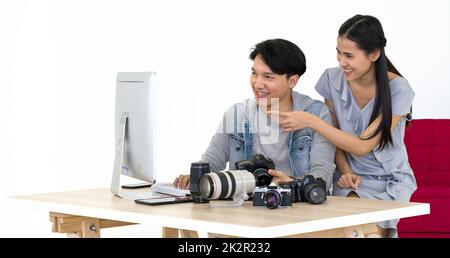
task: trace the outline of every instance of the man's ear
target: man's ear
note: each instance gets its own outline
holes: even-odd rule
[[[300,77],[298,77],[300,76],[296,74],[291,76],[288,79],[288,83],[290,88],[293,89],[296,85],[297,84]]]

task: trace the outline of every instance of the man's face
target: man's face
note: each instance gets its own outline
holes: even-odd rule
[[[259,54],[255,58],[252,68],[251,67],[252,72],[250,81],[257,103],[266,100],[269,108],[272,99],[279,99],[279,103],[281,104],[286,101],[289,101],[291,96],[291,90],[295,85],[298,79],[298,75],[294,75],[289,78],[288,79],[286,74],[281,75],[273,73],[271,70],[263,61]]]

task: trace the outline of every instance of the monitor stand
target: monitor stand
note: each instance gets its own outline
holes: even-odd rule
[[[136,189],[150,187],[155,183],[150,183],[146,182],[144,183],[138,183],[122,185],[121,188],[124,189]]]
[[[154,184],[149,182],[142,183],[125,185],[121,186],[120,183],[120,179],[122,175],[121,172],[123,164],[124,149],[125,141],[125,137],[127,129],[128,115],[127,113],[123,113],[120,122],[120,131],[119,133],[120,137],[118,140],[118,145],[116,146],[114,166],[113,171],[111,185],[110,189],[113,194],[120,197],[127,199],[134,199],[135,195],[131,196],[129,191],[122,191],[121,188],[126,189],[135,189],[149,187]]]
[[[150,183],[148,182],[136,184],[125,185],[121,186],[120,181],[122,175],[121,170],[122,170],[124,153],[124,148],[126,140],[125,136],[127,131],[128,113],[123,113],[120,122],[119,136],[118,143],[116,147],[114,165],[111,184],[110,191],[115,195],[121,197],[125,199],[130,199],[134,200],[140,198],[149,197],[147,196],[152,194],[149,190],[148,193],[136,193],[128,190],[131,189],[136,189],[140,188],[149,187],[155,183]],[[125,189],[127,190],[122,190],[122,188]]]
[[[124,144],[126,132],[128,118],[128,114],[124,113],[121,118],[120,123],[120,131],[119,135],[118,143],[115,150],[115,158],[113,171],[111,185],[110,189],[111,191],[114,195],[122,197],[121,194],[120,180],[122,167],[123,163],[124,149]]]

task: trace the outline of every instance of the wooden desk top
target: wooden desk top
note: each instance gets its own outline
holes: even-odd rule
[[[222,207],[227,201],[212,201],[208,204],[185,203],[156,206],[150,206],[137,204],[133,201],[122,199],[114,195],[106,188],[75,191],[60,192],[14,197],[14,201],[27,208],[42,209],[49,211],[99,218],[161,226],[248,237],[277,237],[364,224],[393,219],[429,214],[430,208],[428,203],[410,203],[394,201],[385,201],[329,196],[325,203],[318,205],[314,205],[306,203],[294,203],[292,207],[272,209],[264,207],[254,207],[250,201],[245,202],[243,206],[233,207]]]

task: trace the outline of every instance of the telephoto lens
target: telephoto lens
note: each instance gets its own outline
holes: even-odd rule
[[[191,164],[190,173],[190,190],[192,199],[194,203],[208,203],[209,201],[208,199],[203,197],[200,191],[199,185],[200,181],[200,178],[205,174],[210,172],[210,170],[209,163],[203,162],[196,162]]]
[[[205,197],[209,199],[227,199],[232,198],[238,195],[247,194],[251,194],[256,186],[256,181],[255,177],[252,173],[245,170],[236,170],[232,171],[224,171],[208,173],[201,177],[199,186],[201,194]]]

